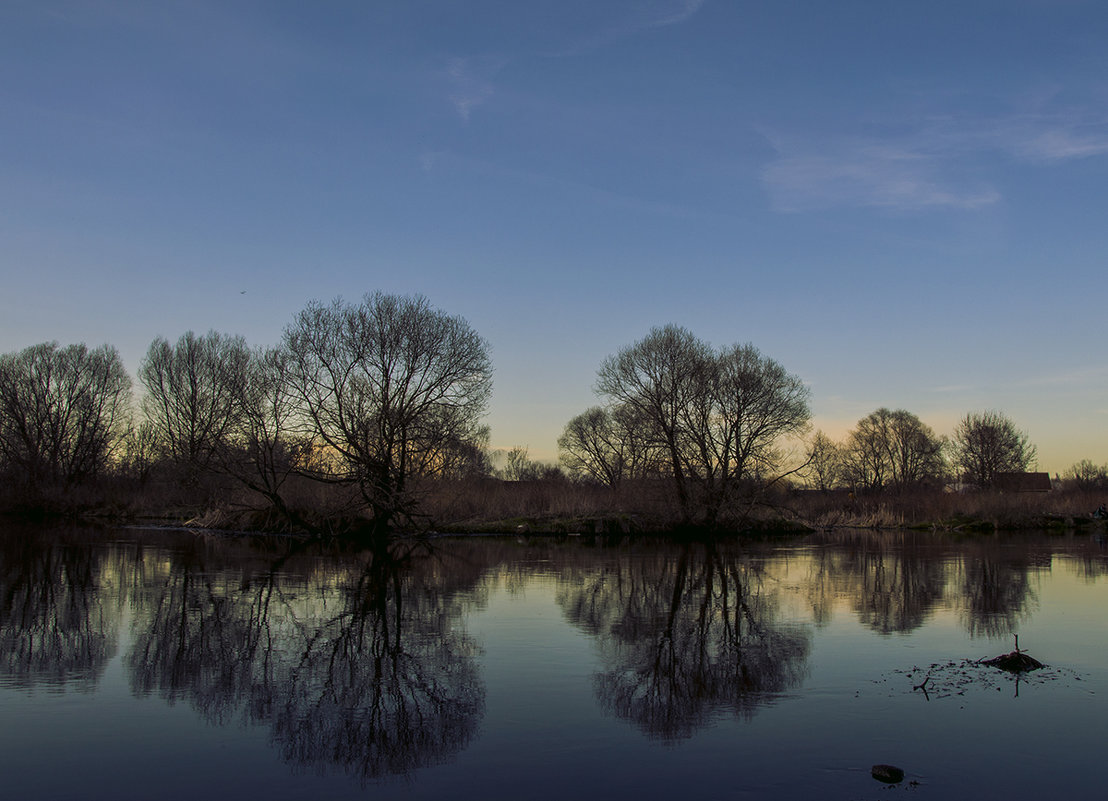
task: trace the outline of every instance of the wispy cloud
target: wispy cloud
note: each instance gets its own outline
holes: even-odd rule
[[[635,0],[623,9],[616,5],[617,13],[608,16],[608,22],[600,24],[573,40],[562,50],[551,55],[569,56],[596,49],[649,30],[681,24],[689,20],[701,10],[707,0]]]
[[[646,15],[641,20],[641,28],[655,28],[682,23],[697,13],[704,4],[704,0],[678,0],[671,2],[667,1],[657,6],[647,6]]]
[[[1004,156],[1024,164],[1046,166],[1069,160],[1108,155],[1108,113],[1098,110],[1082,113],[1074,110],[1039,111],[986,118],[940,116],[922,117],[914,124],[889,120],[888,134],[791,137],[774,133],[765,134],[779,155],[762,170],[761,180],[775,211],[796,212],[835,207],[872,207],[904,211],[917,211],[942,208],[979,209],[1002,199],[979,166],[990,156]]]
[[[841,142],[836,152],[784,154],[762,171],[762,180],[775,211],[794,212],[839,206],[872,207],[901,210],[919,210],[939,207],[971,209],[995,203],[1001,195],[992,187],[980,183],[971,184],[946,174],[940,158],[919,150],[872,141]]]
[[[1017,121],[999,126],[995,134],[997,141],[1018,158],[1034,162],[1056,162],[1108,154],[1108,118],[1097,121],[1086,121],[1070,117],[1043,116],[1035,119]]]
[[[429,151],[420,154],[418,159],[421,170],[426,173],[432,172],[436,164],[443,154],[439,151]]]
[[[1095,366],[1091,367],[1077,368],[1071,370],[1028,377],[1018,384],[1023,386],[1072,387],[1093,386],[1102,385],[1108,381],[1108,367],[1102,366]]]
[[[494,94],[492,79],[506,63],[506,59],[494,58],[453,58],[448,64],[446,74],[452,88],[448,98],[463,121],[468,121],[473,110],[488,101]]]
[[[704,5],[707,0],[625,0],[592,5],[586,20],[577,20],[576,31],[573,24],[553,38],[557,44],[535,47],[529,51],[525,43],[508,55],[451,58],[446,67],[445,76],[450,85],[449,101],[463,121],[469,121],[474,110],[488,102],[495,94],[494,79],[506,65],[529,55],[550,58],[570,57],[604,46],[649,30],[678,25],[692,18]]]

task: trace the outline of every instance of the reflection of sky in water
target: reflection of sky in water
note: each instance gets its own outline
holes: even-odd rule
[[[91,692],[0,676],[0,743],[11,797],[64,798],[324,797],[418,798],[519,796],[528,798],[617,797],[859,798],[882,791],[868,775],[871,763],[902,765],[924,796],[938,798],[1055,796],[1088,791],[1095,779],[1069,766],[1098,764],[1103,724],[1094,702],[1108,690],[1106,560],[1080,539],[1044,539],[998,552],[974,542],[932,548],[926,536],[874,549],[878,540],[719,554],[747,583],[753,622],[806,639],[794,680],[737,708],[709,696],[707,713],[679,737],[656,737],[643,724],[604,707],[596,677],[612,670],[650,670],[651,649],[671,607],[651,607],[644,599],[671,600],[680,549],[615,551],[492,543],[464,546],[470,577],[455,584],[427,565],[405,589],[414,607],[437,614],[455,644],[440,667],[433,626],[403,647],[419,664],[396,663],[449,690],[453,667],[470,659],[484,696],[470,740],[417,766],[407,777],[352,779],[326,760],[289,766],[267,725],[287,701],[299,715],[314,697],[300,692],[286,700],[277,686],[273,710],[247,715],[241,707],[219,726],[197,713],[184,676],[173,696],[136,694],[129,653],[151,632],[141,629],[176,563],[169,553],[130,602],[95,594],[96,607],[113,611],[107,623],[118,639]],[[1058,680],[1024,682],[1017,698],[1006,678],[926,700],[901,671],[943,661],[992,656],[1012,649],[1010,629],[972,636],[963,588],[967,575],[998,576],[1006,586],[975,591],[982,610],[1009,601],[1012,570],[1022,579],[1024,608],[1002,618],[1016,621],[1021,646],[1060,671]],[[293,618],[273,620],[273,632],[313,626],[344,609],[340,588],[352,583],[326,571],[323,560],[281,575]],[[257,559],[248,569],[214,555],[199,576],[247,610],[260,582]],[[645,604],[645,613],[629,623],[625,606],[597,603],[600,594]],[[717,608],[686,592],[682,608],[694,616],[706,607],[705,626]],[[97,584],[96,593],[126,592],[126,579]],[[355,669],[364,673],[378,652],[361,651]],[[686,625],[679,660],[694,661]],[[617,621],[624,645],[613,644],[605,627]],[[881,633],[889,621],[910,621],[911,628]],[[295,674],[296,653],[282,655]],[[988,570],[966,570],[975,559]]]

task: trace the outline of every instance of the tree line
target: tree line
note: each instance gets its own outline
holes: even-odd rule
[[[808,475],[817,489],[848,488],[855,491],[879,492],[941,487],[951,483],[960,483],[971,488],[984,489],[996,488],[1007,474],[1026,472],[1035,464],[1037,451],[1027,435],[1007,416],[995,410],[968,413],[959,420],[951,437],[939,436],[914,414],[903,409],[892,410],[882,407],[861,419],[842,442],[835,442],[818,430],[810,441]]]
[[[488,343],[463,319],[433,307],[424,297],[376,293],[356,303],[311,301],[286,327],[277,345],[253,348],[240,336],[186,332],[174,342],[159,336],[151,343],[138,369],[139,403],[116,348],[45,343],[0,356],[0,469],[10,494],[34,500],[46,489],[70,489],[121,475],[141,483],[155,470],[169,471],[185,487],[214,474],[234,481],[291,521],[285,490],[292,477],[347,488],[359,499],[360,513],[376,533],[420,524],[422,496],[435,480],[486,477],[492,473],[484,417],[492,386]],[[801,380],[749,343],[715,348],[679,326],[666,325],[603,360],[594,386],[600,403],[569,420],[558,443],[563,471],[529,462],[524,448],[510,450],[504,474],[514,479],[569,478],[618,488],[635,483],[669,499],[676,523],[713,527],[741,520],[776,484],[805,480],[821,488],[845,487],[874,492],[938,484],[959,473],[978,486],[990,487],[1000,473],[1027,469],[1036,456],[1027,436],[1000,412],[975,412],[964,417],[950,440],[938,436],[912,413],[879,409],[859,422],[843,443],[834,443],[821,432],[810,435],[810,392]]]
[[[209,472],[231,477],[287,513],[281,490],[293,474],[355,488],[375,532],[410,523],[417,509],[413,480],[461,471],[487,443],[488,431],[481,424],[491,390],[491,366],[487,343],[463,319],[433,308],[425,298],[375,293],[358,302],[309,303],[286,328],[279,345],[251,349],[242,337],[186,332],[174,344],[159,336],[152,342],[137,372],[144,392],[138,409],[132,409],[132,383],[115,348],[43,344],[0,357],[0,466],[19,491],[31,497],[45,487],[73,488],[118,469],[141,478],[157,463],[171,464],[182,482],[193,482]]]

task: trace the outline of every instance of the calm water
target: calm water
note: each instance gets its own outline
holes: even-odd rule
[[[8,529],[0,540],[0,797],[16,799],[591,798],[796,799],[1103,797],[1099,769],[1108,731],[1108,549],[1097,535],[954,539],[915,533],[828,535],[766,544],[597,546],[583,541],[443,540],[386,554],[338,553],[287,542],[127,530],[104,532]],[[1017,682],[998,670],[964,662],[1011,651],[1013,636],[1048,667]],[[893,763],[907,773],[904,783],[888,788],[869,775],[873,763]]]

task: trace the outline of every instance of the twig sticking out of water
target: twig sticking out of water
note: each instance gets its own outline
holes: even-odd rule
[[[918,690],[922,691],[926,698],[929,702],[930,698],[926,686],[929,681],[931,677],[930,670],[924,680],[920,684],[913,687],[913,691]]]

